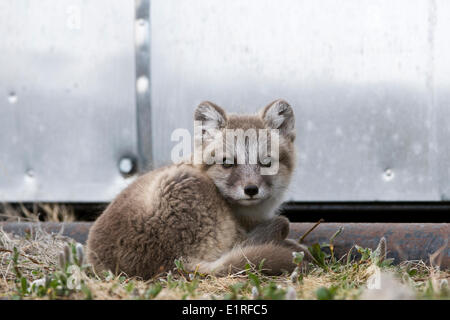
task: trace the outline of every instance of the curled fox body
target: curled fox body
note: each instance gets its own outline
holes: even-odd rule
[[[295,136],[293,109],[284,100],[277,100],[268,105],[258,115],[243,115],[227,114],[218,106],[210,102],[202,102],[195,111],[195,120],[219,131],[230,129],[279,129],[279,152],[270,154],[270,161],[278,160],[279,166],[277,173],[272,175],[261,175],[260,169],[267,164],[257,163],[230,164],[226,161],[222,163],[201,164],[181,163],[160,168],[143,175],[137,179],[117,196],[96,221],[90,231],[88,239],[88,259],[96,270],[109,270],[147,279],[172,269],[175,259],[183,259],[188,270],[197,270],[202,273],[222,275],[243,269],[247,263],[259,265],[264,258],[263,271],[271,275],[279,274],[283,271],[292,271],[295,267],[292,261],[292,251],[305,251],[303,247],[286,238],[289,230],[289,220],[277,215],[277,208],[281,203],[292,174],[295,162],[294,142]],[[240,152],[248,153],[249,146],[248,140],[244,140],[225,152],[226,159]],[[217,136],[208,136],[206,132],[202,134],[201,144],[205,146],[217,143]]]

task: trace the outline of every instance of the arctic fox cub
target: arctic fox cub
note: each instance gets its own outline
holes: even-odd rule
[[[292,251],[308,251],[294,241],[286,239],[289,229],[289,220],[276,214],[291,178],[295,163],[294,141],[295,137],[294,116],[291,106],[283,100],[277,100],[266,106],[258,115],[243,115],[227,114],[218,106],[210,102],[202,102],[195,111],[195,120],[205,126],[201,132],[200,146],[206,147],[223,142],[227,149],[219,163],[207,160],[218,155],[213,151],[208,155],[201,149],[202,163],[189,162],[167,166],[144,174],[122,191],[97,220],[90,231],[88,241],[88,258],[96,270],[109,270],[147,279],[174,268],[174,260],[182,258],[186,268],[204,273],[222,275],[243,269],[247,263],[259,265],[264,258],[263,271],[271,276],[285,271],[292,271],[295,267],[292,261]],[[252,163],[250,152],[255,143],[249,143],[249,138],[225,140],[227,130],[246,130],[253,129],[259,136],[262,129],[275,129],[278,134],[278,152],[269,152],[267,158]],[[278,166],[274,174],[262,175],[261,171],[276,162]],[[244,162],[235,160],[244,154]],[[219,133],[224,135],[211,134],[211,129]]]

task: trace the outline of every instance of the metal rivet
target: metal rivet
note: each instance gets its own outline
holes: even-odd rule
[[[32,169],[29,169],[26,171],[26,175],[31,178],[34,177],[34,171]]]
[[[9,103],[14,104],[17,102],[18,98],[15,92],[10,92],[8,98]]]
[[[119,163],[119,169],[122,174],[129,175],[133,173],[135,169],[135,165],[134,160],[128,157],[125,157],[121,159]]]
[[[383,174],[383,178],[385,181],[389,181],[393,179],[394,178],[394,174],[393,170],[388,168],[388,169],[385,170]]]
[[[149,87],[149,81],[147,77],[145,76],[141,76],[137,79],[136,84],[138,94],[139,93],[143,93],[147,91]]]

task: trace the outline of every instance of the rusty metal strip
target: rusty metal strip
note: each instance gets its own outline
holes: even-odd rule
[[[60,233],[64,236],[72,238],[78,242],[82,243],[86,242],[89,230],[92,225],[92,222],[76,222],[64,223],[48,222],[42,223],[20,222],[0,222],[0,226],[5,232],[15,234],[20,236],[24,236],[28,234],[35,234],[40,227],[42,230],[52,234],[56,234]]]
[[[450,268],[450,247],[448,243],[450,228],[449,223],[322,223],[304,239],[306,244],[329,242],[330,237],[343,225],[344,230],[334,241],[336,255],[341,256],[349,251],[352,246],[356,244],[365,247],[375,248],[380,238],[384,236],[387,241],[388,257],[393,258],[396,263],[405,260],[422,260],[429,263],[429,256],[447,243],[447,246],[443,252],[441,268]],[[62,223],[22,223],[0,222],[0,226],[5,232],[22,235],[33,232],[40,227],[44,230],[51,233],[58,233],[62,231],[62,235],[70,237],[81,243],[85,243],[92,223],[86,222]],[[289,238],[298,239],[312,227],[314,223],[291,223]]]
[[[448,240],[450,232],[450,227],[448,223],[321,223],[305,240],[306,244],[329,242],[330,237],[343,225],[344,231],[334,240],[334,245],[337,256],[341,256],[349,251],[352,246],[356,244],[363,247],[367,247],[375,249],[381,237],[385,237],[387,241],[388,257],[393,258],[395,263],[406,260],[422,260],[429,263],[429,256],[447,243],[447,246],[443,253],[441,267],[450,268],[450,248],[448,244]],[[313,223],[292,223],[289,238],[298,239],[314,225]]]

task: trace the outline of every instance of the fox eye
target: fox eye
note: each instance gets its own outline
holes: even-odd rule
[[[269,157],[267,160],[266,158],[264,162],[261,162],[261,166],[264,167],[270,167],[272,163],[272,161]]]
[[[235,164],[228,162],[227,163],[227,158],[225,158],[224,157],[222,166],[225,168],[230,168]]]

